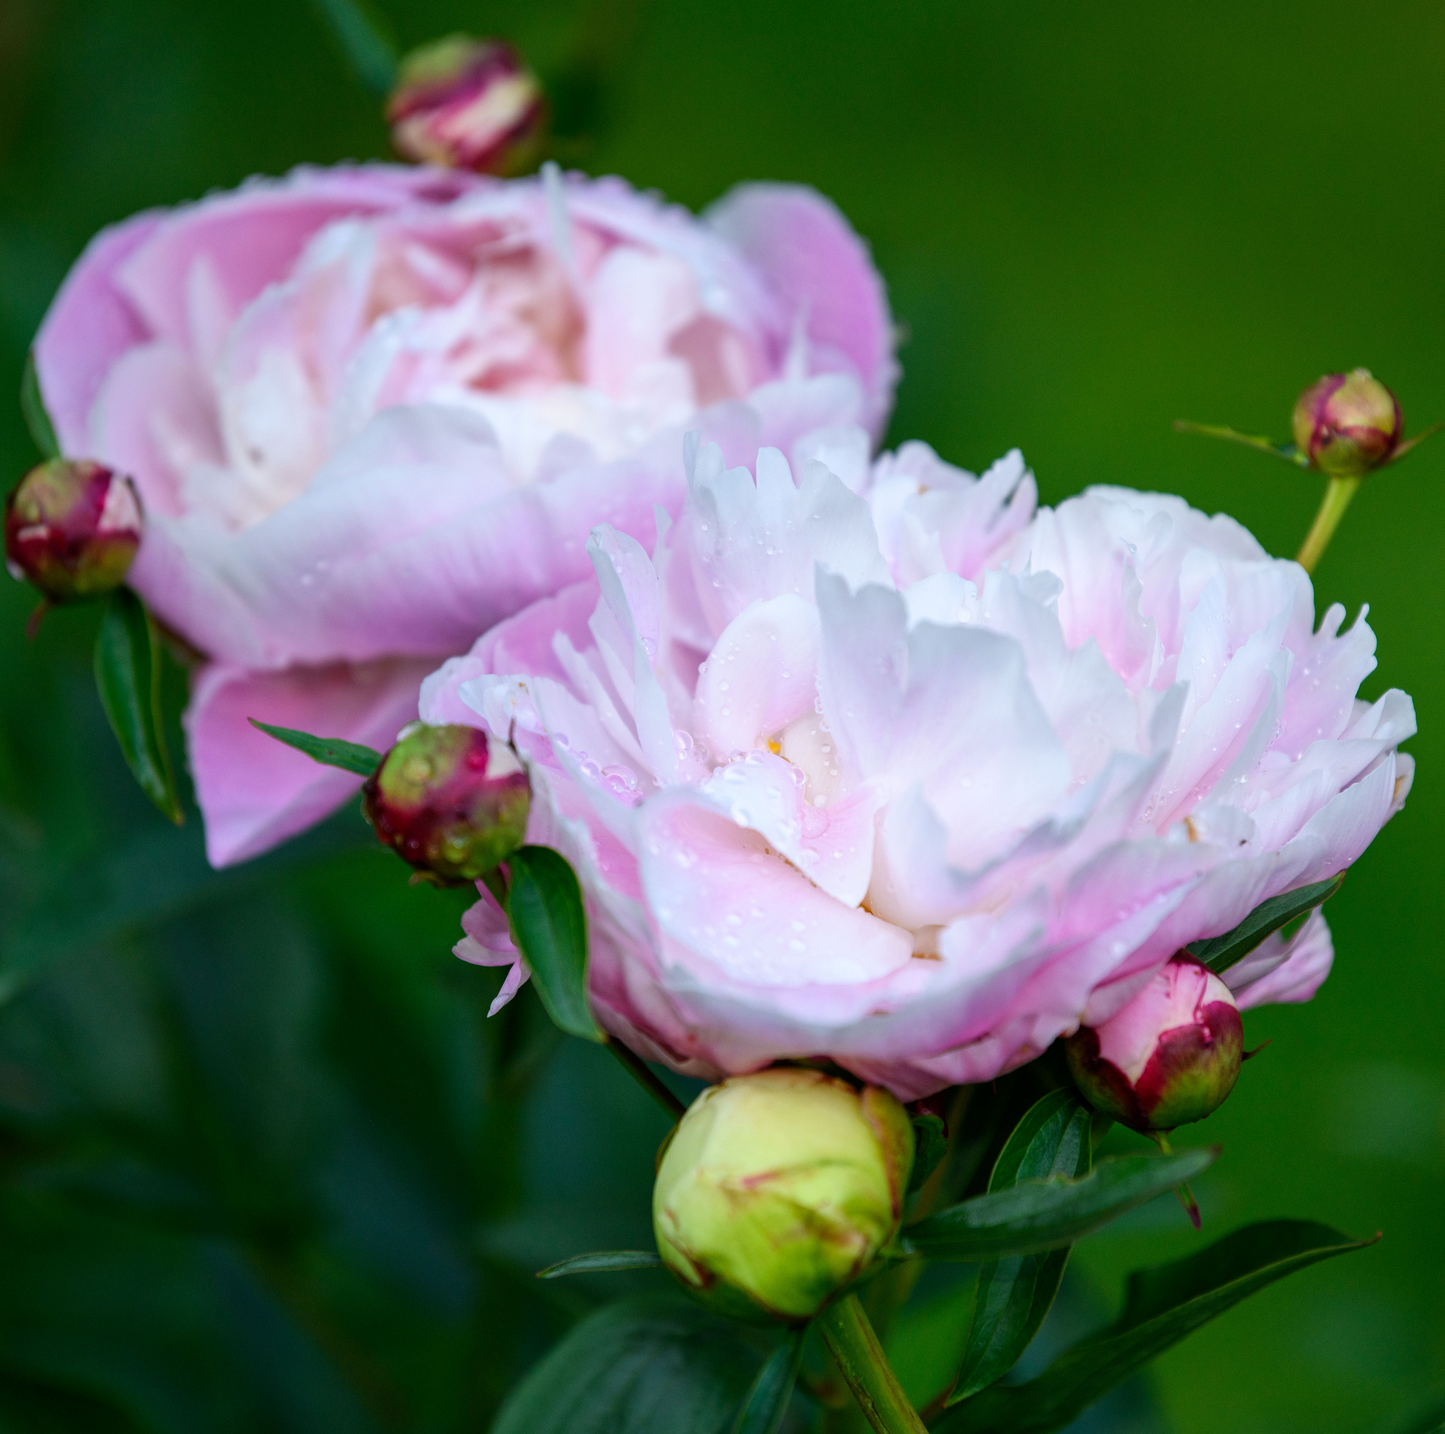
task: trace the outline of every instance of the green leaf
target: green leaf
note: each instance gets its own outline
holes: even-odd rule
[[[1124,1313],[1115,1325],[1069,1349],[1039,1377],[1021,1385],[997,1385],[950,1411],[933,1426],[936,1434],[1045,1434],[1065,1427],[1102,1396],[1173,1344],[1249,1295],[1291,1273],[1319,1261],[1373,1244],[1375,1240],[1354,1241],[1327,1226],[1308,1221],[1280,1220],[1250,1225],[1183,1259],[1129,1276]]]
[[[42,397],[33,352],[27,354],[23,371],[20,395],[21,409],[32,440],[44,459],[53,459],[61,456],[60,447]]]
[[[950,1404],[972,1395],[1006,1374],[1033,1340],[1056,1297],[1070,1253],[1068,1246],[1048,1253],[1019,1256],[985,1264],[979,1271],[971,1326]],[[1023,1117],[998,1158],[989,1184],[990,1193],[1008,1189],[1024,1181],[1055,1177],[1078,1178],[1088,1173],[1092,1158],[1092,1111],[1071,1091],[1058,1090],[1043,1096]]]
[[[510,882],[506,906],[513,938],[531,970],[533,981],[550,1017],[564,1032],[598,1042],[604,1039],[591,1014],[587,999],[587,940],[585,915],[579,883],[567,860],[550,847],[523,846],[509,858]]]
[[[732,1434],[777,1434],[783,1423],[802,1362],[805,1328],[801,1327],[791,1331],[782,1343],[764,1363],[746,1397],[733,1426]]]
[[[167,817],[179,826],[183,819],[163,732],[161,708],[161,671],[159,645],[155,627],[138,596],[123,586],[107,597],[94,652],[94,673],[100,698],[128,765],[145,793]]]
[[[1274,897],[1254,909],[1236,928],[1221,936],[1193,943],[1187,948],[1192,955],[1218,974],[1227,970],[1245,957],[1276,931],[1321,905],[1339,891],[1347,873],[1343,871],[1333,878]]]
[[[923,1186],[947,1152],[947,1140],[944,1133],[945,1125],[941,1117],[931,1112],[925,1112],[914,1116],[912,1122],[915,1135],[915,1156],[907,1193],[911,1194]]]
[[[642,1250],[619,1250],[586,1253],[561,1261],[538,1272],[538,1279],[552,1279],[574,1274],[621,1271],[648,1268],[661,1268],[663,1262],[655,1252]]]
[[[490,1434],[726,1434],[756,1370],[756,1358],[729,1326],[674,1297],[619,1302],[604,1307],[576,1326],[526,1376],[504,1404]]]
[[[1123,1156],[1101,1161],[1089,1174],[1074,1180],[1059,1177],[1030,1181],[972,1198],[906,1228],[899,1243],[902,1254],[949,1261],[976,1261],[1043,1252],[1064,1247],[1130,1210],[1195,1177],[1217,1159],[1218,1148],[1203,1148],[1169,1156]]]
[[[316,7],[329,24],[338,43],[358,79],[379,98],[387,98],[396,82],[399,62],[397,44],[387,22],[367,0],[315,0]]]
[[[273,738],[300,751],[320,764],[332,766],[366,777],[373,775],[383,760],[383,754],[363,745],[336,738],[323,738],[293,729],[273,725],[251,718],[249,723]]]

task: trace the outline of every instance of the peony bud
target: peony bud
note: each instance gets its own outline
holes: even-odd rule
[[[463,725],[428,726],[416,723],[404,733],[363,788],[363,810],[384,843],[391,846],[412,866],[447,881],[472,881],[493,870],[524,842],[531,790],[526,773],[509,746],[489,741],[485,732]]]
[[[1293,432],[1297,448],[1313,466],[1332,477],[1359,477],[1392,460],[1403,434],[1403,417],[1396,397],[1367,370],[1360,367],[1347,374],[1326,375],[1300,395],[1293,414]]]
[[[139,499],[131,479],[93,461],[54,459],[34,467],[10,493],[5,504],[4,541],[7,568],[17,580],[28,580],[54,604],[101,596],[114,590],[124,581],[142,537],[143,523]]]
[[[405,159],[500,176],[520,174],[534,167],[540,158],[548,124],[548,103],[543,89],[512,47],[502,42],[453,35],[417,50],[402,61],[399,80],[386,109],[394,146]]]
[[[662,1258],[687,1291],[717,1311],[746,1319],[763,1315],[788,1321],[807,1319],[861,1274],[897,1231],[913,1159],[914,1140],[910,1119],[892,1094],[876,1087],[856,1088],[812,1069],[776,1067],[751,1075],[731,1078],[705,1091],[683,1117],[661,1159],[653,1200],[654,1230]]]
[[[1068,1064],[1079,1089],[1097,1110],[1139,1131],[1166,1131],[1208,1116],[1222,1103],[1235,1085],[1242,1063],[1242,1025],[1235,999],[1225,983],[1204,965],[1186,956],[1175,956],[1124,1008],[1096,1028],[1082,1027],[1065,1042]]]

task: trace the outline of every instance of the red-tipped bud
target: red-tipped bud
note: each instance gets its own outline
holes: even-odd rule
[[[123,583],[142,537],[143,524],[140,500],[130,479],[92,461],[53,459],[32,469],[10,493],[5,504],[4,543],[7,569],[18,580],[28,580],[55,604],[105,595]]]
[[[494,869],[523,844],[530,801],[529,779],[511,748],[489,740],[484,732],[462,725],[426,726],[418,723],[404,733],[363,788],[363,810],[382,840],[417,869],[447,881],[473,881]]]
[[[1081,1027],[1065,1045],[1070,1070],[1084,1097],[1098,1110],[1139,1131],[1166,1131],[1208,1116],[1225,1100],[1237,1080],[1243,1057],[1242,1023],[1234,997],[1221,979],[1201,963],[1182,955],[1167,963],[1127,1005],[1096,1028]]]
[[[453,35],[413,52],[402,62],[398,83],[386,107],[394,147],[405,159],[506,177],[528,171],[540,160],[550,113],[545,92],[513,48],[503,42]]]
[[[1300,395],[1293,414],[1293,433],[1297,448],[1313,466],[1332,477],[1359,477],[1391,461],[1403,437],[1403,417],[1396,397],[1367,370],[1360,367],[1347,374],[1326,375]]]

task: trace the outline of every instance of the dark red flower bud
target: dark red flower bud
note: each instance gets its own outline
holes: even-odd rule
[[[494,869],[523,843],[530,801],[530,781],[511,748],[466,725],[427,726],[419,723],[404,733],[363,788],[363,810],[384,843],[394,848],[411,866],[447,881],[473,881]]]
[[[386,108],[394,146],[405,159],[506,177],[533,169],[541,157],[550,113],[545,92],[512,47],[502,42],[454,35],[417,50],[402,61],[398,83]]]
[[[123,583],[142,538],[143,524],[140,501],[131,479],[93,461],[54,459],[33,468],[10,493],[5,504],[4,543],[7,569],[18,580],[28,580],[55,604],[105,595]]]
[[[1402,412],[1392,392],[1361,367],[1346,374],[1326,375],[1300,395],[1293,414],[1293,432],[1297,448],[1314,466],[1331,477],[1359,477],[1389,462],[1400,445],[1404,427]]]
[[[1131,1001],[1097,1028],[1081,1027],[1065,1044],[1069,1067],[1082,1094],[1096,1109],[1139,1131],[1165,1131],[1207,1117],[1225,1100],[1237,1080],[1243,1057],[1242,1023],[1235,999],[1223,981],[1199,961],[1179,955],[1166,964]]]

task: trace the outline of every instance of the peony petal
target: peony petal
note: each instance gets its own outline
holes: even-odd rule
[[[396,660],[364,666],[334,666],[258,673],[216,664],[203,668],[196,679],[186,719],[190,763],[198,801],[206,822],[207,855],[214,867],[228,866],[257,855],[325,817],[359,789],[361,779],[342,770],[321,765],[249,725],[252,718],[321,736],[342,738],[384,751],[392,745],[400,728],[417,716],[416,692],[429,664],[412,660]]]

